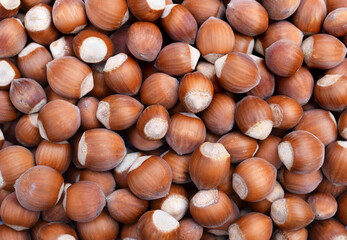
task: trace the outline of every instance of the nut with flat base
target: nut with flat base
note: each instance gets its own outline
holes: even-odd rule
[[[214,143],[206,142],[202,144],[195,150],[189,163],[189,172],[192,180],[198,189],[211,189],[216,188],[227,175],[230,168],[230,155],[221,143]]]
[[[74,56],[73,45],[73,36],[64,36],[52,42],[49,46],[50,51],[54,59],[66,56]]]
[[[234,190],[237,194],[242,200],[252,202],[256,201],[260,201],[266,198],[273,190],[275,188],[277,172],[274,166],[263,159],[259,158],[249,158],[238,165],[235,169],[232,180],[232,185]]]
[[[269,135],[273,127],[273,118],[271,109],[269,105],[265,101],[258,97],[252,96],[247,96],[237,103],[236,109],[235,116],[236,123],[242,132],[246,135],[256,139],[262,140],[266,139]]]
[[[200,144],[204,142],[206,135],[206,129],[204,124],[202,120],[195,115],[191,113],[175,113],[171,118],[171,122],[167,133],[165,138],[170,147],[174,150],[180,155],[187,154],[193,152]]]
[[[76,233],[74,229],[70,226],[64,223],[56,222],[51,222],[41,227],[37,234],[38,238],[41,239],[53,239],[72,240],[77,240],[78,238]]]
[[[38,120],[38,115],[36,112],[35,114],[25,115],[22,116],[19,120],[15,128],[15,136],[18,142],[22,145],[28,147],[35,147],[35,146],[39,145],[42,139],[39,132],[38,123],[37,118]]]
[[[178,238],[180,226],[179,222],[173,217],[169,214],[161,210],[153,210],[145,213],[140,219],[137,224],[137,233],[139,239],[162,239],[173,240]]]
[[[130,190],[138,197],[144,200],[152,200],[161,198],[165,197],[168,193],[171,185],[172,179],[172,172],[170,166],[161,158],[157,156],[151,155],[137,158],[133,164],[128,171],[127,180]]]
[[[224,16],[225,12],[225,7],[222,1],[216,0],[207,0],[198,2],[194,0],[185,0],[182,2],[182,6],[183,6],[189,10],[196,20],[198,25],[202,24],[210,17],[222,18]]]
[[[147,21],[151,22],[154,21],[159,18],[164,10],[166,5],[165,0],[128,0],[127,2],[130,10],[134,16],[138,19],[142,21]]]
[[[12,17],[16,15],[21,5],[21,1],[19,0],[1,0],[0,3],[0,19],[3,19]]]
[[[13,80],[21,77],[21,74],[17,67],[11,62],[10,61],[5,59],[1,59],[0,62],[0,73],[1,71],[0,80],[0,89],[7,89],[10,87],[11,83]]]
[[[181,103],[185,109],[193,113],[197,113],[202,111],[207,108],[210,104],[212,100],[213,96],[213,86],[210,80],[206,77],[200,72],[196,72],[192,73],[188,73],[181,79],[179,87],[179,98]]]
[[[347,234],[346,231],[345,226],[338,221],[334,219],[327,219],[329,220],[317,221],[316,221],[310,225],[309,230],[309,234],[310,238],[318,240],[333,239],[341,239],[343,240],[347,238]]]
[[[307,240],[308,236],[308,232],[306,228],[301,228],[301,229],[294,231],[290,231],[278,229],[274,231],[273,236],[272,235],[273,240]]]
[[[318,220],[325,220],[330,218],[334,216],[337,210],[338,206],[336,199],[330,194],[326,193],[315,193],[311,195],[310,195],[307,201],[310,206],[315,214],[315,219]]]

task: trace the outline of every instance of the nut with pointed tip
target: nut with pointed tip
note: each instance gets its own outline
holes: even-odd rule
[[[311,133],[307,131],[297,130],[299,131],[294,131],[286,135],[278,146],[278,152],[280,159],[288,170],[297,173],[304,174],[311,173],[318,170],[323,164],[324,160],[324,145],[316,136]],[[306,159],[310,159],[309,163]]]
[[[180,226],[179,222],[173,217],[169,214],[161,210],[151,210],[142,215],[137,224],[137,229],[138,239],[164,239],[171,240],[178,239],[179,232]]]
[[[128,128],[134,124],[143,110],[143,105],[138,101],[134,98],[124,95],[118,94],[114,94],[116,95],[111,95],[103,99],[99,104],[96,115],[98,120],[107,128],[113,130],[124,130]]]
[[[251,95],[259,97],[263,99],[266,99],[273,95],[275,86],[275,78],[273,73],[272,73],[266,68],[265,59],[258,57],[254,55],[250,55],[256,63],[259,70],[260,75],[260,79],[259,84],[246,93],[248,94],[246,95]]]
[[[106,197],[107,196],[112,193],[115,189],[116,187],[116,183],[114,178],[111,172],[107,171],[101,172],[93,171],[86,169],[80,173],[78,181],[90,181],[96,183],[101,189],[104,193]]]
[[[235,102],[232,98],[227,95],[222,93],[219,93],[214,95],[212,100],[210,104],[201,114],[201,116],[208,130],[215,134],[220,135],[225,134],[233,128],[234,124],[234,118],[236,106]]]
[[[163,39],[160,29],[154,24],[149,22],[134,22],[130,27],[127,32],[126,44],[128,49],[134,57],[142,61],[151,62],[155,60],[158,54],[162,47]]]
[[[300,5],[292,16],[292,21],[305,35],[309,35],[314,34],[320,32],[322,25],[327,13],[326,2],[323,0],[301,0]]]
[[[223,144],[226,149],[230,155],[230,158],[232,163],[236,163],[241,162],[241,161],[252,157],[256,154],[259,147],[256,140],[247,136],[246,136],[241,133],[237,132],[230,132],[221,137],[217,142]]]
[[[225,7],[222,1],[216,0],[206,0],[202,2],[197,2],[194,0],[185,0],[182,2],[182,6],[183,6],[189,10],[196,20],[198,25],[200,25],[204,23],[208,18],[212,17],[221,18],[224,16],[225,12]]]
[[[77,225],[77,231],[82,240],[93,240],[98,238],[103,239],[116,239],[118,235],[119,231],[119,224],[105,211],[103,211],[98,217],[90,222],[79,222],[75,225]]]
[[[163,27],[166,32],[174,41],[181,42],[186,42],[190,44],[194,44],[197,32],[197,23],[194,17],[187,8],[182,5],[178,4],[167,4],[161,16],[161,23]]]
[[[200,72],[195,72],[193,73],[188,73],[184,76],[180,82],[179,89],[179,97],[180,101],[184,108],[191,112],[196,113],[200,112],[207,108],[210,104],[212,100],[213,96],[213,86],[210,80],[206,77]]]
[[[200,144],[204,142],[206,135],[206,129],[204,124],[202,120],[195,115],[191,113],[175,113],[171,118],[171,122],[167,133],[165,138],[170,147],[174,150],[180,155],[187,154],[193,152]]]
[[[81,119],[80,118],[80,112],[78,107],[66,101],[62,100],[55,100],[46,104],[40,111],[38,117],[38,124],[40,132],[41,137],[45,139],[50,141],[57,142],[65,141],[71,137],[76,133],[80,126]]]
[[[235,39],[233,31],[228,23],[222,20],[215,17],[209,17],[201,26],[197,34],[196,43],[197,47],[204,58],[208,61],[214,64],[217,59],[230,52],[231,52],[234,46]]]
[[[299,45],[297,45],[293,40],[282,39],[277,41],[268,47],[265,51],[265,59],[266,65],[270,71],[279,76],[283,77],[287,77],[291,76],[296,73],[301,66],[303,62],[304,56],[303,52]],[[281,59],[286,59],[285,62],[279,60]]]
[[[347,169],[347,162],[345,161],[345,157],[347,153],[347,141],[336,141],[332,143],[326,148],[325,160],[323,165],[322,170],[324,174],[332,183],[342,185],[346,185],[347,183],[347,177],[344,173]]]
[[[148,140],[140,136],[138,129],[137,131],[136,125],[127,130],[127,139],[132,146],[141,151],[152,151],[157,149],[164,145],[165,141],[164,139],[154,140]]]
[[[296,11],[299,6],[300,2],[300,0],[281,0],[279,3],[275,0],[262,0],[261,3],[264,6],[268,13],[270,19],[275,20],[281,20],[285,19],[289,17]]]
[[[288,197],[279,199],[272,203],[271,208],[271,217],[274,222],[280,229],[287,230],[298,230],[301,228],[305,227],[313,221],[315,216],[309,204],[305,201],[297,197]]]
[[[62,194],[64,186],[64,180],[62,176],[59,172],[52,168],[45,166],[36,166],[31,168],[21,175],[16,181],[14,186],[18,202],[25,208],[32,211],[42,211],[47,210],[53,207],[59,200]]]
[[[52,17],[52,7],[48,5],[43,3],[39,3],[31,8],[25,15],[24,22],[25,28],[27,32],[31,39],[40,44],[44,45],[48,45],[54,41],[59,37],[59,33],[53,24]]]
[[[320,221],[316,221],[312,223],[309,228],[309,235],[311,239],[319,240],[334,239],[341,239],[343,240],[347,238],[347,234],[346,231],[345,226],[338,221],[332,218],[331,219]]]
[[[203,232],[203,228],[192,219],[190,218],[184,218],[179,222],[180,224],[179,239],[183,239],[200,240],[202,236]]]
[[[87,26],[87,17],[85,11],[84,2],[81,0],[59,0],[54,2],[52,13],[52,19],[55,26],[60,32],[67,34],[73,34],[77,33]]]
[[[199,50],[193,47],[187,43],[181,42],[177,42],[168,45],[163,48],[160,52],[155,63],[155,66],[158,70],[173,76],[178,76],[183,75],[194,70],[196,66],[200,56]]]
[[[131,224],[136,223],[139,218],[144,214],[148,207],[148,200],[143,200],[137,197],[128,189],[118,189],[107,196],[106,201],[107,199],[107,209],[111,216],[117,221],[121,223],[127,224]]]
[[[194,195],[190,201],[190,212],[194,220],[199,224],[204,227],[213,228],[221,226],[226,222],[232,220],[232,221],[236,220],[239,216],[239,210],[235,203],[223,192],[216,189],[212,189],[210,190],[200,190]]]
[[[301,119],[297,125],[294,130],[304,130],[309,132],[316,136],[322,143],[326,146],[337,139],[337,124],[335,119],[333,115],[328,111],[320,109],[314,109],[305,111]]]
[[[14,56],[18,54],[24,47],[27,41],[27,37],[24,26],[23,25],[19,19],[15,18],[7,18],[5,19],[0,21],[0,58],[5,58]]]
[[[19,78],[21,79],[16,79],[12,81],[9,93],[10,98],[13,105],[20,111],[26,114],[30,114],[39,112],[43,106],[47,103],[46,95],[44,90],[41,85],[34,80],[27,78]]]
[[[273,236],[272,235],[273,240],[307,240],[308,236],[308,232],[306,228],[301,228],[301,229],[294,231],[290,231],[278,229],[274,231]]]
[[[70,226],[64,223],[58,222],[51,222],[41,227],[37,234],[39,240],[40,239],[53,239],[72,240],[78,240],[78,237],[74,229]]]
[[[139,152],[128,152],[125,156],[120,164],[115,168],[114,167],[113,174],[115,179],[118,187],[121,188],[126,188],[128,187],[127,178],[127,174],[129,169],[138,157],[143,156],[143,154]]]
[[[267,101],[272,111],[274,123],[274,128],[285,129],[290,129],[296,126],[298,122],[299,122],[301,118],[303,113],[303,109],[302,108],[296,100],[286,96],[280,95],[275,95],[277,96],[270,97]]]
[[[170,167],[165,160],[157,156],[151,155],[137,158],[133,164],[128,171],[127,180],[129,187],[133,194],[140,198],[144,200],[152,200],[161,198],[165,197],[168,193],[171,185],[172,179],[172,172]]]
[[[47,79],[50,86],[53,90],[55,92],[63,97],[70,98],[74,98],[79,99],[85,95],[93,89],[93,78],[92,71],[89,66],[74,57],[67,56],[61,58],[55,59],[47,64]]]
[[[276,78],[276,92],[280,95],[287,96],[296,100],[301,106],[307,103],[311,97],[313,92],[314,80],[312,75],[306,66],[302,66],[295,74],[289,77],[280,77]]]
[[[245,93],[253,88],[258,85],[261,77],[260,72],[255,61],[249,56],[243,53],[232,52],[216,60],[215,64],[216,74],[221,85],[225,90],[235,93]]]
[[[345,7],[336,9],[328,14],[325,19],[323,26],[324,30],[330,34],[336,37],[340,37],[346,35],[347,33],[346,26],[345,28],[344,24],[347,20],[347,6]]]
[[[192,179],[194,183],[198,189],[211,189],[216,188],[227,175],[230,167],[230,155],[221,143],[212,143],[206,142],[202,144],[195,150],[189,163],[189,172]]]
[[[330,194],[326,193],[315,193],[311,195],[310,195],[307,201],[310,206],[315,214],[315,219],[318,220],[325,220],[330,218],[334,216],[337,210],[338,206],[336,199]]]
[[[261,36],[257,38],[255,45],[255,49],[259,54],[264,55],[265,55],[265,50],[271,45],[277,41],[283,39],[292,40],[300,46],[302,42],[304,36],[300,29],[299,29],[294,25],[291,23],[287,21],[280,21],[269,25],[269,27],[265,33]]]
[[[80,181],[82,182],[75,183],[65,189],[65,194],[63,204],[66,213],[68,217],[72,220],[79,222],[89,222],[93,220],[99,216],[104,207],[106,203],[105,195],[97,184],[89,181]]]
[[[269,135],[272,129],[273,125],[273,118],[271,109],[267,103],[259,97],[251,96],[247,96],[237,103],[235,115],[235,119],[238,126],[242,132],[246,135],[256,139],[262,140],[266,139]]]
[[[82,129],[87,130],[96,128],[100,128],[102,125],[96,117],[97,108],[98,108],[99,101],[97,98],[93,97],[85,97],[81,99],[80,99],[77,105],[80,111],[81,117],[81,125]]]
[[[245,35],[250,36],[254,36],[259,35],[266,31],[268,27],[268,14],[265,8],[261,4],[256,1],[250,0],[233,0],[228,4],[226,12],[226,16],[228,21],[233,28],[237,31]]]
[[[340,136],[346,140],[347,140],[347,110],[343,111],[338,120],[338,129]]]
[[[166,5],[165,0],[128,0],[127,2],[130,10],[135,17],[140,20],[143,21],[153,22],[154,21],[160,17]]]
[[[333,36],[326,34],[317,34],[309,37],[304,40],[301,47],[303,51],[304,55],[304,60],[307,66],[312,68],[325,69],[329,69],[334,67],[341,63],[344,59],[347,51],[345,46],[340,40]],[[312,10],[310,8],[310,13]]]
[[[113,31],[117,29],[125,23],[129,18],[129,12],[127,6],[126,0],[105,0],[102,5],[98,0],[85,0],[85,6],[88,19],[90,20],[92,24],[101,29],[107,31]]]
[[[49,46],[50,51],[54,59],[66,56],[74,56],[73,45],[73,36],[64,36],[52,42]]]
[[[100,128],[98,129],[93,129],[85,131],[82,136],[78,144],[78,163],[82,166],[94,171],[107,171],[112,169],[119,165],[122,160],[126,154],[126,150],[124,142],[122,138],[116,133],[112,131],[105,129]],[[101,156],[100,153],[104,153]]]
[[[10,61],[5,59],[1,59],[0,62],[0,70],[1,74],[0,79],[0,89],[9,89],[12,81],[15,79],[20,78],[21,76],[21,74],[19,70],[16,66],[16,65],[11,62]]]
[[[136,125],[138,132],[141,136],[142,137],[148,140],[158,140],[164,138],[168,130],[170,121],[170,117],[168,112],[167,111],[163,106],[159,105],[151,105],[144,110],[139,117],[139,118]]]
[[[315,85],[314,92],[315,101],[321,106],[326,109],[333,111],[343,111],[347,106],[347,97],[344,95],[347,91],[347,76],[340,74],[328,74],[318,80]]]
[[[273,227],[271,219],[267,216],[260,213],[253,212],[246,214],[241,217],[232,224],[229,228],[229,239],[241,240],[256,239],[270,239],[272,233]]]
[[[15,0],[11,1],[7,0],[1,0],[0,3],[0,19],[3,19],[12,17],[16,15],[21,5],[21,1],[19,0]]]
[[[27,149],[21,146],[10,146],[5,148],[0,151],[0,188],[10,191],[14,191],[14,184],[17,179],[26,171],[31,168],[35,165],[33,156],[31,152]]]
[[[137,94],[139,90],[141,85],[142,77],[141,69],[138,63],[133,59],[124,53],[120,53],[108,59],[106,63],[103,71],[105,80],[105,82],[109,88],[113,91],[117,93],[128,95],[133,95]]]
[[[148,105],[159,104],[168,109],[172,108],[176,103],[178,99],[178,92],[179,84],[176,78],[174,78],[166,74],[162,73],[154,73],[144,80],[141,87],[140,94],[141,101],[144,105]]]
[[[35,80],[42,85],[47,85],[46,66],[51,60],[52,62],[52,57],[48,50],[43,46],[39,44],[33,42],[28,45],[18,54],[17,61],[18,67],[23,77],[30,78]]]
[[[265,199],[273,190],[275,186],[277,172],[274,166],[265,160],[260,158],[249,158],[238,165],[235,169],[233,176],[232,182],[233,188],[238,195],[242,200],[251,202],[258,201]]]
[[[13,191],[13,193],[9,194],[3,201],[1,205],[0,213],[3,223],[15,230],[20,231],[28,229],[34,226],[38,220],[40,216],[40,213],[38,212],[31,211],[26,209],[20,205],[16,197],[16,195]]]
[[[84,30],[79,33],[73,38],[73,49],[76,56],[83,61],[87,63],[99,63],[108,59],[112,55],[114,51],[114,47],[112,42],[110,38],[106,35],[98,31],[92,30]]]
[[[36,147],[40,143],[42,139],[39,132],[38,123],[37,118],[38,120],[38,115],[36,112],[35,114],[25,115],[22,116],[19,120],[15,128],[15,136],[18,142],[22,145],[28,147]]]
[[[179,155],[174,151],[171,149],[161,155],[162,158],[168,163],[171,168],[173,175],[173,183],[182,184],[186,183],[191,182],[191,179],[189,173],[189,163],[192,156],[191,154],[187,155]]]
[[[302,174],[300,174],[289,171],[283,167],[278,172],[278,179],[283,186],[286,190],[292,193],[299,194],[307,194],[313,192],[318,186],[323,179],[323,175],[320,170],[315,171],[310,173]]]
[[[248,36],[241,34],[237,32],[234,32],[235,39],[234,46],[232,50],[232,52],[239,52],[247,54],[251,54],[253,51],[255,45],[255,41],[253,37]]]

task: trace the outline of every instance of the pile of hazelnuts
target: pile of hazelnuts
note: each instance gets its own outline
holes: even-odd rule
[[[347,0],[341,0],[64,0],[0,0],[0,219],[0,240],[199,240],[269,240],[347,240],[347,206]]]

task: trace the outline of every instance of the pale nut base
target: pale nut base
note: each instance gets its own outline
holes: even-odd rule
[[[19,7],[21,2],[20,0],[0,0],[0,4],[7,10],[13,10]]]
[[[3,60],[0,60],[0,87],[8,86],[14,78],[15,76],[15,72],[9,63]]]
[[[80,92],[80,98],[81,98],[92,90],[94,86],[94,82],[92,72],[91,73],[86,76],[86,77],[82,82]]]
[[[193,205],[197,207],[202,208],[212,205],[218,202],[218,190],[216,189],[213,189],[209,190],[202,190],[195,194],[195,196],[191,199]]]
[[[110,108],[109,103],[101,101],[100,101],[98,106],[96,116],[99,121],[108,129],[110,129],[109,121],[110,115]]]
[[[67,42],[66,42],[64,37],[62,37],[57,40],[51,43],[49,47],[50,49],[50,51],[54,59],[60,58],[67,55],[70,51],[70,48]]]
[[[195,69],[197,64],[200,57],[200,54],[199,50],[195,48],[190,45],[188,45],[189,47],[190,54],[191,70],[194,70]]]
[[[209,158],[211,158],[217,160],[226,160],[230,155],[225,148],[222,143],[216,143],[204,142],[200,147],[201,154]]]
[[[147,3],[151,10],[155,10],[159,11],[164,9],[166,5],[166,1],[164,0],[146,0]]]
[[[25,27],[28,31],[35,32],[41,31],[45,30],[50,26],[52,17],[51,18],[51,14],[49,10],[43,6],[35,6],[29,10],[25,16],[24,20],[25,24]]]
[[[238,240],[245,240],[244,236],[241,230],[238,225],[238,224],[234,223],[236,224],[232,224],[229,228],[229,239]]]
[[[272,203],[271,208],[271,217],[276,224],[283,224],[286,222],[288,213],[287,210],[286,203],[286,199],[280,199]]]
[[[188,199],[184,197],[180,196],[182,195],[173,194],[162,203],[161,209],[166,212],[170,214],[172,216],[178,221],[181,220],[187,211],[188,207]]]
[[[195,90],[197,91],[192,91],[186,94],[184,98],[184,102],[187,107],[191,112],[196,113],[200,112],[206,109],[210,104],[212,100],[212,97],[210,93],[209,92],[201,91]]]
[[[273,121],[269,120],[263,120],[250,127],[245,133],[245,135],[259,140],[263,140],[267,138],[270,134],[272,130],[273,125]]]
[[[152,218],[154,226],[160,231],[163,232],[170,232],[178,228],[179,228],[179,222],[173,217],[169,214],[165,212],[160,210],[156,210],[153,214]]]
[[[289,171],[290,171],[293,165],[294,159],[294,151],[292,146],[290,142],[286,141],[281,143],[278,145],[278,151],[279,157],[281,161]]]
[[[62,234],[64,235],[60,235],[57,239],[58,240],[76,240],[74,236],[67,234]]]
[[[165,119],[159,118],[154,118],[149,121],[146,124],[144,128],[144,134],[149,138],[155,140],[162,139],[166,134],[168,130],[168,123]]]
[[[232,186],[234,190],[240,198],[241,199],[243,200],[244,199],[248,196],[248,188],[246,183],[242,177],[239,174],[235,173],[234,173],[232,177]]]
[[[124,158],[120,164],[114,169],[115,172],[120,173],[124,172],[124,171],[129,169],[140,155],[140,153],[136,152],[132,153],[128,153]]]
[[[84,62],[91,63],[98,63],[102,61],[105,57],[107,53],[107,47],[105,43],[102,39],[95,37],[89,37],[84,40],[81,45],[79,50],[79,54],[81,58]]]

